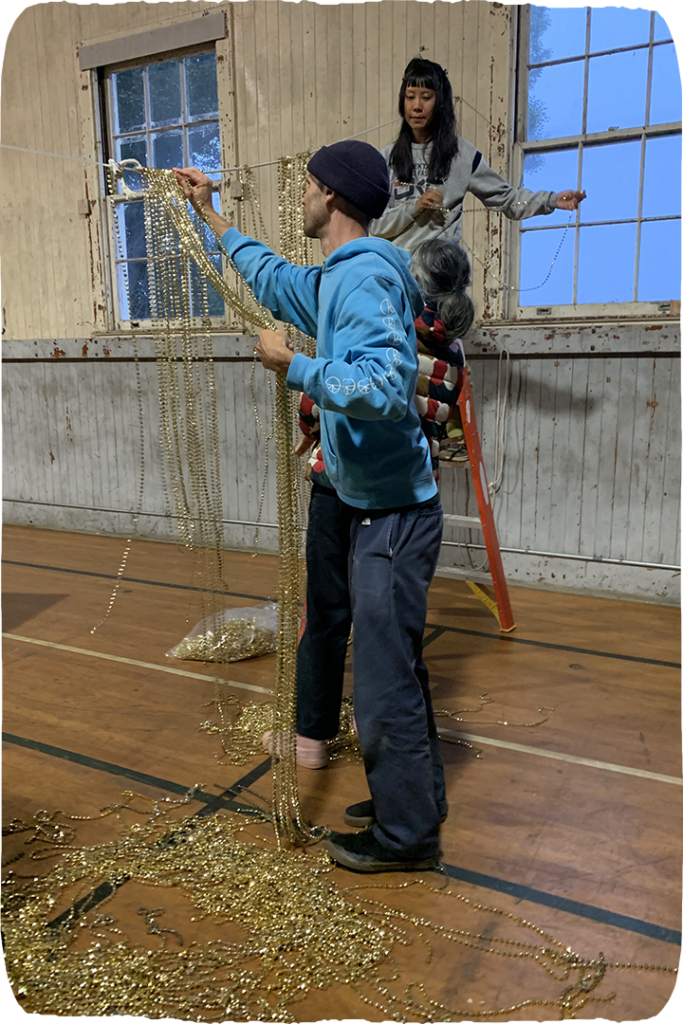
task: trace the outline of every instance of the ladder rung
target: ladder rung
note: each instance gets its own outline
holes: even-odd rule
[[[483,529],[481,521],[478,517],[456,515],[454,514],[444,514],[443,517],[444,521],[452,524],[468,528]]]
[[[465,568],[456,567],[438,566],[435,573],[436,577],[444,577],[468,581],[492,584],[492,579],[491,574],[486,572],[473,569],[469,570]]]

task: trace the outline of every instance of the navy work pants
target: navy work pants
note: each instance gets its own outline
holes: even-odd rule
[[[354,709],[362,754],[377,821],[373,827],[377,840],[398,855],[408,859],[435,856],[439,846],[439,818],[447,812],[443,770],[422,648],[428,590],[439,555],[442,529],[441,504],[383,513],[352,509],[342,503],[334,492],[313,486],[307,540],[307,624],[298,653],[298,733],[312,738],[329,739],[338,731],[346,643],[353,620]]]

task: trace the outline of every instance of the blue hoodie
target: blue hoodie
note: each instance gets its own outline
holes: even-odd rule
[[[338,248],[318,267],[298,267],[275,255],[269,248],[231,227],[222,237],[223,244],[260,303],[269,308],[276,319],[289,323],[317,340],[317,358],[295,354],[287,375],[287,387],[303,392],[319,406],[324,464],[330,482],[345,503],[365,510],[395,508],[425,501],[436,494],[428,444],[422,432],[414,401],[418,364],[414,320],[423,310],[422,296],[410,272],[410,254],[381,238],[360,238]]]

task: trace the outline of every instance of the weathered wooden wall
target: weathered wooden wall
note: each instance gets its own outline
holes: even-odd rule
[[[508,159],[506,116],[509,70],[511,8],[484,2],[454,3],[391,2],[322,6],[304,0],[299,4],[267,0],[224,5],[231,32],[217,46],[224,157],[230,167],[239,163],[258,164],[356,134],[395,118],[398,88],[405,63],[419,52],[444,64],[451,75],[462,131],[502,171]],[[1,250],[5,339],[83,337],[112,327],[107,295],[101,170],[94,164],[96,131],[91,75],[78,70],[78,46],[190,18],[218,5],[202,3],[87,5],[48,2],[27,8],[16,21],[8,40],[2,78],[2,143],[84,159],[67,160],[15,150],[2,149],[2,177],[12,181],[12,197],[2,196],[3,238]],[[465,240],[476,252],[488,252],[489,231],[496,240],[501,222],[480,207],[466,219]],[[277,242],[277,169],[264,167],[257,175],[268,233]],[[383,145],[395,136],[396,125],[363,135],[372,145]],[[493,301],[483,293],[479,264],[475,263],[475,286],[482,309]],[[95,203],[90,217],[79,215],[77,203],[87,197]]]
[[[107,283],[107,245],[100,173],[96,161],[97,126],[91,76],[78,70],[78,46],[192,18],[215,3],[39,4],[22,12],[8,40],[2,81],[2,142],[75,157],[71,160],[5,149],[1,153],[4,188],[0,196],[2,264],[5,518],[13,522],[127,534],[137,503],[140,432],[132,341],[114,327]],[[679,439],[678,330],[662,325],[612,325],[595,352],[584,345],[585,328],[567,325],[557,352],[535,324],[514,328],[505,343],[512,353],[504,474],[496,509],[507,571],[520,581],[593,588],[665,600],[676,599],[678,548]],[[399,0],[331,7],[262,0],[224,6],[228,14],[229,35],[217,43],[224,166],[258,164],[371,129],[395,117],[398,84],[406,61],[419,52],[449,68],[462,131],[502,173],[508,173],[514,104],[511,86],[514,8],[482,1],[430,4]],[[218,364],[227,544],[251,547],[261,488],[263,446],[257,447],[243,342],[234,337],[217,341],[217,350],[232,360]],[[508,223],[468,198],[464,243],[490,267],[488,282],[478,260],[473,260],[473,296],[482,321],[469,343],[473,359],[473,384],[490,475],[496,418],[497,366],[485,338],[505,335],[495,281],[504,271]],[[156,370],[151,362],[142,364],[146,469],[141,534],[162,537],[177,536],[167,507],[157,446]],[[270,236],[277,242],[277,172],[267,166],[256,172],[264,216]],[[467,477],[458,470],[443,470],[444,503],[453,511],[467,507]],[[395,125],[361,136],[379,147],[394,137]],[[273,480],[267,486],[263,520],[276,522]],[[260,538],[264,548],[276,546],[276,530],[265,526]],[[95,201],[89,218],[79,213],[79,200]],[[656,357],[650,340],[668,330]],[[257,373],[258,401],[266,401],[262,376]],[[449,541],[474,539],[451,531]]]

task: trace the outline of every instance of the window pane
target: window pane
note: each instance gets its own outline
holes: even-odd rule
[[[147,166],[147,145],[145,137],[137,137],[130,139],[123,139],[117,140],[117,160],[130,159],[135,159],[143,166]],[[130,171],[124,171],[123,178],[126,185],[133,191],[141,190],[142,186],[142,180],[140,174]]]
[[[522,231],[521,248],[521,267],[519,304],[525,306],[540,306],[572,303],[573,287],[573,279],[574,233],[576,229],[572,227],[568,229],[559,229],[528,231]],[[549,278],[545,281],[547,276],[555,259]]]
[[[584,64],[580,61],[572,63],[536,69],[529,72],[528,120],[527,138],[531,140],[563,137],[580,134],[582,125],[582,113]],[[562,97],[562,103],[557,103],[558,97]]]
[[[223,300],[214,289],[199,272],[195,264],[191,263],[193,315],[198,316],[208,315],[213,317],[225,315],[225,306]],[[210,260],[222,276],[222,260],[220,254],[212,254]]]
[[[525,158],[523,183],[525,187],[533,191],[547,190],[558,192],[578,189],[578,149],[559,152],[526,154]],[[543,224],[566,224],[570,214],[564,210],[556,210],[544,218]]]
[[[651,102],[649,124],[657,124],[681,121],[681,82],[674,43],[653,47],[653,65]]]
[[[646,150],[642,216],[647,217],[677,215],[681,215],[681,135],[651,140],[646,141]]]
[[[191,166],[195,166],[204,171],[216,171],[221,168],[220,155],[220,144],[218,123],[188,128],[188,138],[189,160]],[[213,179],[220,178],[220,174],[212,174]]]
[[[683,3],[658,3],[651,5],[654,9],[654,39],[672,39],[683,36]]]
[[[622,7],[612,6],[605,8],[592,7],[591,14],[590,52],[602,51],[640,44],[648,43],[650,38],[650,10],[629,10]]]
[[[219,247],[216,238],[213,232],[205,222],[193,211],[188,207],[190,210],[194,226],[207,252],[217,252]],[[212,192],[212,205],[216,212],[220,213],[220,198],[218,192]]]
[[[146,261],[118,265],[118,282],[121,310],[121,316],[123,320],[142,320],[150,318],[149,294],[147,267]],[[128,281],[128,288],[126,288],[126,276]],[[128,302],[130,296],[130,307]]]
[[[586,221],[622,220],[637,217],[640,173],[641,141],[631,141],[600,146],[586,147],[583,154],[582,187],[588,196],[581,206],[581,218]]]
[[[612,128],[626,128],[644,124],[647,81],[648,49],[591,58],[589,62],[587,133],[606,131]]]
[[[143,68],[134,68],[117,73],[112,76],[112,85],[114,109],[115,134],[144,129],[146,121],[144,99]]]
[[[181,122],[182,118],[182,113],[180,83],[180,65],[178,61],[170,61],[148,66],[148,70],[151,116],[151,127],[158,127],[165,126]]]
[[[211,316],[225,316],[225,304],[222,298],[210,284],[208,288],[209,296],[209,312]],[[222,258],[220,254],[213,254],[210,258],[215,267],[222,277],[223,271]]]
[[[580,228],[577,299],[578,303],[633,302],[635,260],[636,224]]]
[[[215,52],[186,58],[184,62],[186,81],[187,121],[204,120],[218,116],[218,109],[216,63]]]
[[[180,317],[182,312],[182,296],[181,259],[177,256],[168,256],[167,258],[159,261],[156,266],[155,282],[156,308],[156,316],[172,319]]]
[[[153,162],[154,168],[168,168],[185,166],[183,155],[183,133],[181,129],[156,133],[152,136]]]
[[[144,215],[144,205],[142,201],[123,203],[123,229],[122,233],[123,255],[125,259],[146,258],[146,245]]]
[[[680,299],[681,269],[681,223],[677,220],[642,224],[638,289],[638,301],[663,301]]]
[[[530,18],[530,63],[535,63],[585,54],[586,32],[586,9],[557,9],[532,6]]]

